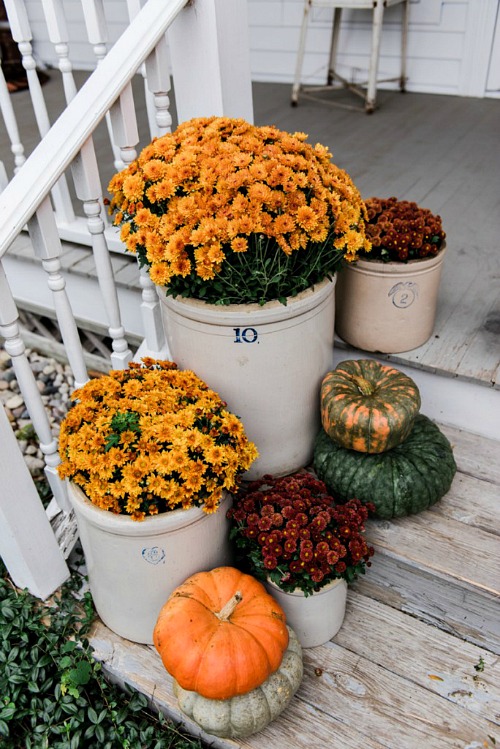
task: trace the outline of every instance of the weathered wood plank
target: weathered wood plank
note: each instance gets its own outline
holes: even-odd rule
[[[353,586],[355,590],[365,595],[418,618],[458,637],[500,655],[500,620],[498,615],[500,604],[498,597],[456,584],[449,578],[436,576],[435,572],[409,562],[403,558],[391,557],[379,551],[367,575],[360,578]]]
[[[451,443],[459,471],[468,475],[489,481],[500,485],[500,441],[490,439],[467,432],[461,429],[444,425],[438,425]]]
[[[428,511],[415,516],[388,521],[371,521],[368,525],[368,535],[377,552],[367,576],[356,583],[357,590],[403,611],[411,613],[447,631],[495,652],[500,653],[500,545],[497,540],[500,530],[499,443],[452,428],[442,427],[452,443],[459,468],[449,493]]]
[[[500,594],[500,545],[496,536],[478,528],[472,528],[450,518],[426,511],[412,517],[395,519],[388,521],[370,520],[367,525],[367,535],[378,551],[395,559],[402,559],[419,569],[426,570],[468,590],[473,588],[493,596]]]
[[[361,595],[351,589],[348,593],[346,617],[343,625],[334,639],[335,643],[343,648],[359,655],[395,674],[408,680],[461,706],[466,710],[482,716],[495,723],[500,725],[500,662],[496,655],[432,627],[397,610]],[[359,637],[359,622],[369,623],[369,637]],[[480,672],[475,667],[484,668]]]
[[[463,473],[458,473],[455,478],[450,492],[429,509],[430,511],[455,520],[470,526],[475,527],[496,535],[500,535],[500,489],[498,485],[479,479],[473,478]]]
[[[53,497],[46,509],[46,515],[49,520],[57,542],[65,560],[67,561],[78,540],[78,531],[76,518],[73,511],[67,513],[62,511],[57,504],[56,500]]]
[[[479,747],[498,732],[495,725],[483,717],[467,711],[459,706],[373,663],[356,653],[349,652],[333,642],[324,647],[311,649],[308,653],[305,662],[304,688],[300,695],[326,713],[334,710],[346,725],[353,727],[365,736],[374,736],[389,749],[413,748],[438,749],[462,749],[477,742]],[[367,622],[362,622],[368,642],[371,633]]]
[[[409,353],[407,357],[410,362],[415,358],[421,365],[439,372],[460,372],[463,379],[478,380],[488,383],[493,382],[499,359],[499,350],[497,346],[498,337],[495,333],[485,334],[484,326],[488,317],[498,304],[499,289],[485,283],[486,274],[476,269],[474,281],[463,291],[456,284],[449,294],[449,300],[453,297],[457,300],[454,305],[442,298],[446,291],[442,290],[434,333],[423,351]],[[467,358],[468,364],[462,370],[462,364],[466,357],[470,346],[474,348],[476,358],[474,362]]]
[[[268,749],[301,749],[308,746],[313,748],[328,747],[338,747],[344,749],[357,749],[361,747],[371,749],[388,749],[387,744],[374,731],[368,735],[363,731],[359,731],[357,726],[347,724],[340,710],[330,704],[317,704],[314,668],[306,666],[310,656],[305,652],[305,679],[291,703],[281,715],[261,732],[238,742],[239,749]]]

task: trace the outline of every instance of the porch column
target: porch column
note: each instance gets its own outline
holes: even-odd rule
[[[195,0],[182,9],[168,31],[168,35],[175,90],[175,98],[179,122],[196,117],[223,116],[243,118],[253,123],[253,110],[249,54],[247,0]]]

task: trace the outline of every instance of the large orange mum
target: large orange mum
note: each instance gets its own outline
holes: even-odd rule
[[[288,634],[283,610],[266,591],[263,585],[252,577],[230,567],[220,567],[208,572],[201,572],[192,576],[174,591],[160,612],[154,631],[154,644],[161,656],[164,666],[182,688],[196,692],[209,699],[229,699],[257,688],[279,667],[288,645]]]

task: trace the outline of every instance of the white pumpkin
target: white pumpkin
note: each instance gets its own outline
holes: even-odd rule
[[[302,648],[292,628],[288,627],[289,635],[289,644],[279,668],[258,687],[244,694],[225,700],[208,699],[195,692],[182,689],[174,679],[173,687],[181,710],[207,733],[224,738],[244,738],[263,729],[283,711],[300,685],[303,674]]]

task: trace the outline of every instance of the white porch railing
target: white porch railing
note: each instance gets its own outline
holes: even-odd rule
[[[18,311],[1,260],[20,232],[27,227],[36,254],[46,272],[59,327],[76,386],[87,381],[87,370],[61,267],[61,239],[74,219],[66,198],[68,169],[71,168],[76,194],[82,202],[87,242],[91,246],[113,348],[112,366],[122,369],[132,357],[124,334],[110,257],[110,231],[102,205],[102,189],[92,136],[99,123],[106,117],[116,168],[133,161],[139,139],[131,82],[138,69],[144,75],[154,136],[170,130],[169,97],[170,86],[165,35],[168,28],[179,122],[194,116],[227,115],[252,119],[245,0],[148,0],[141,9],[139,0],[127,0],[131,24],[109,51],[105,53],[106,36],[102,0],[83,0],[89,40],[99,61],[96,69],[78,92],[74,83],[63,13],[65,0],[42,0],[51,39],[58,54],[67,105],[60,117],[50,127],[32,53],[31,30],[22,0],[4,0],[12,32],[22,54],[42,141],[25,161],[23,148],[4,82],[0,75],[0,101],[16,158],[17,172],[0,194],[0,330],[46,462],[46,476],[61,512],[70,512],[65,487],[56,474],[59,457],[47,414],[26,354],[18,323]],[[0,553],[15,583],[44,598],[56,589],[69,573],[4,411],[0,411]],[[146,338],[140,354],[165,355],[164,338],[155,290],[146,272],[141,273],[143,324]],[[6,180],[0,172],[0,190]]]

